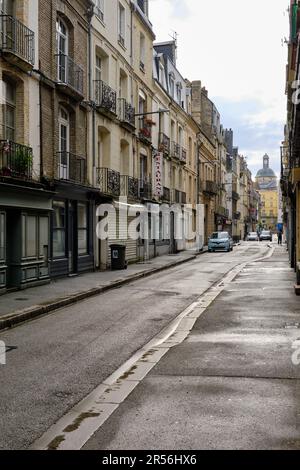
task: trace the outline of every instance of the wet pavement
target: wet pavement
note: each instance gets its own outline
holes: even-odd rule
[[[289,267],[285,247],[275,246],[275,252],[271,258],[248,264],[233,281],[226,285],[223,291],[201,316],[186,339],[168,351],[160,361],[85,445],[84,449],[213,449],[300,449],[300,365],[293,364],[292,356],[295,351],[295,341],[300,339],[300,303],[293,290],[294,273]]]

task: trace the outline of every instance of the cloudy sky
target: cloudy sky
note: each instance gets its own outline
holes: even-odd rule
[[[287,10],[290,0],[149,0],[150,8],[150,15],[158,41],[171,40],[170,36],[175,30],[178,35],[178,67],[183,76],[191,80],[200,79],[209,92],[209,96],[215,103],[220,112],[224,127],[233,127],[235,144],[240,147],[240,153],[247,157],[249,166],[254,174],[262,167],[262,157],[266,152],[270,155],[271,165],[278,175],[280,171],[280,145],[283,138],[283,128],[285,120],[286,101],[285,92],[285,69],[287,61],[287,47],[283,40],[288,37],[288,15]]]

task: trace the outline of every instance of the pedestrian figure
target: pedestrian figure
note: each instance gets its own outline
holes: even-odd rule
[[[282,241],[283,235],[281,231],[279,231],[278,234],[278,245],[282,245]]]

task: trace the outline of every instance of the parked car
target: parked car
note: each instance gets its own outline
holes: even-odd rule
[[[272,235],[271,231],[270,231],[265,230],[260,233],[260,238],[259,236],[260,241],[272,241]]]
[[[209,239],[208,246],[208,250],[209,252],[213,252],[218,250],[233,251],[233,240],[229,234],[228,232],[214,232]]]
[[[257,233],[255,232],[252,232],[248,233],[247,237],[247,241],[259,241],[259,238]]]

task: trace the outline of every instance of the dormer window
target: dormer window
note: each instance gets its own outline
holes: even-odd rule
[[[171,75],[170,73],[169,78],[169,92],[171,97],[174,98],[175,84],[175,79],[172,73]]]
[[[178,84],[177,82],[176,89],[177,101],[181,106],[182,102],[182,86],[180,82]]]
[[[162,63],[160,63],[159,66],[159,81],[164,88],[165,86],[165,69]]]
[[[103,22],[104,20],[104,0],[95,0],[95,13],[98,18]]]

